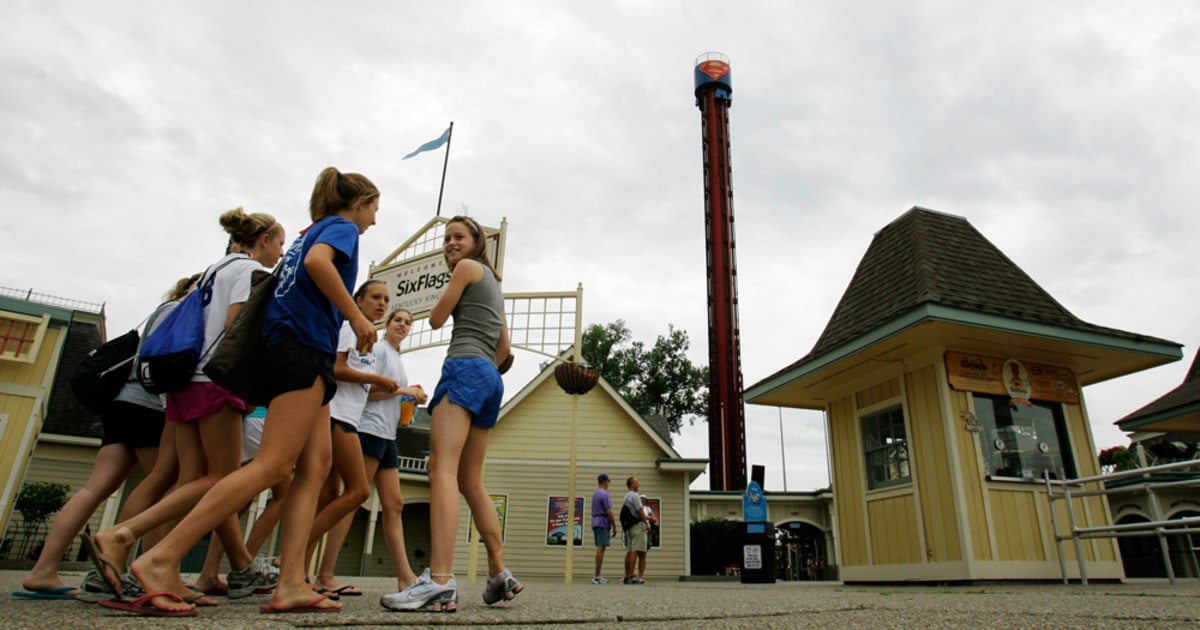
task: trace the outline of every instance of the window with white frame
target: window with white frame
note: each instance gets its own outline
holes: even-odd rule
[[[882,488],[909,483],[911,479],[909,448],[907,442],[902,406],[897,406],[861,417],[861,425],[868,484],[868,489]]]

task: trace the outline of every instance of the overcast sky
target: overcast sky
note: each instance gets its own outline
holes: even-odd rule
[[[690,333],[693,361],[708,364],[700,118],[693,97],[693,61],[708,50],[725,53],[734,71],[731,128],[744,380],[750,386],[809,352],[821,332],[875,232],[916,204],[964,217],[1076,316],[1093,323],[1184,343],[1185,360],[1084,389],[1098,447],[1126,442],[1111,423],[1181,383],[1197,339],[1200,170],[1196,60],[1200,58],[1200,6],[1193,2],[666,2],[19,2],[8,5],[0,39],[0,92],[0,285],[106,304],[110,335],[129,329],[151,310],[171,283],[219,259],[226,241],[216,217],[234,206],[275,215],[292,236],[309,223],[306,206],[317,172],[329,165],[370,176],[383,192],[378,224],[363,237],[361,278],[435,213],[443,152],[399,159],[455,122],[442,214],[468,213],[491,226],[509,220],[505,291],[584,290],[584,322],[624,321],[648,345],[672,323]],[[821,413],[782,410],[788,490],[812,490],[829,484]],[[766,465],[768,490],[783,489],[779,409],[747,406],[748,461]],[[412,381],[434,384],[443,348],[406,357]],[[707,457],[707,428],[699,424],[675,439],[683,457]],[[511,395],[527,382],[540,359],[525,354],[505,380]]]

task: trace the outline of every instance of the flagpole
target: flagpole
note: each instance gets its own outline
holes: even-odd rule
[[[448,164],[448,158],[453,129],[453,121],[450,121],[447,138],[445,155],[441,183],[439,189],[439,196],[437,204],[436,216],[440,217],[440,210],[442,202],[446,172]]]

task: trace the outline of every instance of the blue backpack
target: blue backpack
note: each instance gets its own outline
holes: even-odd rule
[[[189,383],[196,371],[196,367],[206,353],[204,346],[205,332],[203,309],[212,301],[212,288],[217,272],[235,259],[230,259],[213,269],[209,269],[202,278],[198,288],[189,293],[158,327],[144,341],[138,355],[138,379],[145,390],[152,394],[162,394],[176,391]]]

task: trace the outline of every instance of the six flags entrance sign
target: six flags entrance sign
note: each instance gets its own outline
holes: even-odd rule
[[[446,218],[436,217],[419,230],[380,264],[371,266],[370,279],[383,281],[387,285],[391,301],[389,310],[401,307],[409,310],[415,319],[426,316],[437,301],[449,281],[451,273],[445,262],[442,247]],[[500,228],[483,227],[487,244],[489,258],[498,271],[503,275],[503,256],[507,222],[503,220]]]

